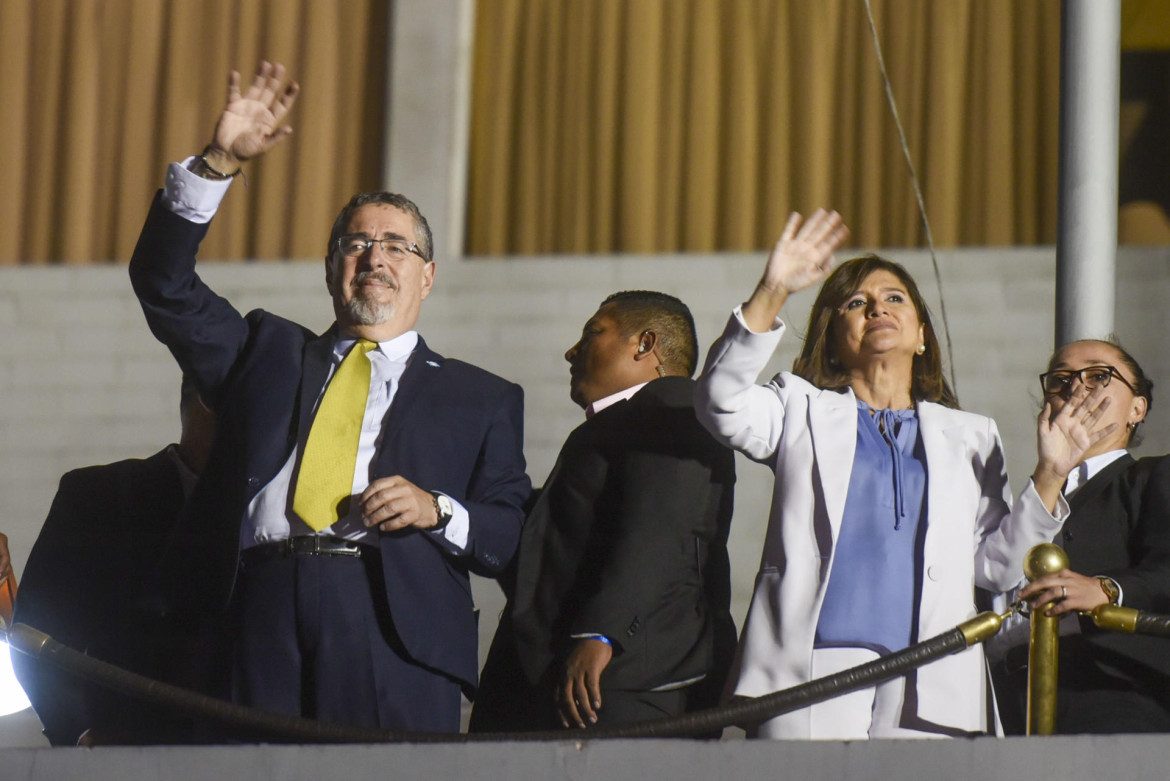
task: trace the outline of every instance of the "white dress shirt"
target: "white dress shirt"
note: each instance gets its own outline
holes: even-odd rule
[[[382,425],[418,342],[418,332],[409,331],[370,350],[371,383],[360,436],[353,483],[353,496],[359,496],[370,483],[370,470],[381,442]],[[306,430],[299,432],[299,441],[280,471],[250,502],[241,526],[240,549],[314,532],[291,510],[291,489],[300,452],[308,435]],[[176,215],[195,223],[207,223],[213,218],[232,181],[206,179],[191,172],[188,167],[196,158],[190,157],[180,163],[172,163],[168,169],[162,197],[163,204]],[[355,501],[346,517],[319,532],[373,545],[378,545],[378,529],[364,527]],[[445,528],[431,532],[459,551],[466,550],[469,534],[469,512],[452,498],[454,515]],[[342,338],[335,341],[329,375],[313,406],[319,404],[330,379],[355,340]]]

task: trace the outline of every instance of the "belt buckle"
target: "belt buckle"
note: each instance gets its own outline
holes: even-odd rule
[[[336,548],[329,552],[334,555],[341,555],[359,558],[363,555],[361,549],[358,545],[347,540],[342,540],[342,547]]]

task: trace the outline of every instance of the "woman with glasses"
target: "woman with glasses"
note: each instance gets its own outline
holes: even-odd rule
[[[1090,619],[1076,614],[1109,602],[1161,614],[1170,614],[1170,457],[1160,456],[1135,460],[1127,450],[1139,442],[1138,429],[1152,406],[1152,383],[1132,356],[1116,343],[1083,339],[1056,350],[1045,373],[1040,376],[1045,401],[1040,419],[1059,414],[1081,392],[1099,393],[1105,401],[1101,425],[1109,432],[1086,450],[1063,490],[1071,512],[1055,541],[1065,549],[1071,563],[1068,569],[1038,579],[1019,592],[1034,609],[1053,601],[1049,614],[1063,616],[1059,646],[1057,732],[1071,733],[1170,732],[1170,645],[1164,639],[1098,631]],[[1026,644],[1009,650],[1004,662],[1015,704],[1021,710],[1026,698]]]
[[[848,236],[839,214],[817,211],[804,225],[794,213],[768,260],[762,278],[711,349],[697,389],[696,414],[716,437],[775,471],[773,505],[753,597],[740,642],[738,671],[732,678],[736,695],[760,696],[854,667],[945,632],[974,615],[974,586],[1001,591],[1019,582],[1026,551],[1059,532],[1058,491],[1095,426],[1098,398],[1078,391],[1067,406],[1041,427],[1042,454],[1035,481],[1020,497],[1028,515],[1010,513],[1011,499],[999,434],[992,419],[961,411],[942,373],[940,351],[927,309],[912,277],[898,264],[876,256],[854,259],[833,270],[833,252]],[[755,734],[775,738],[862,739],[873,737],[941,737],[981,733],[993,729],[982,650],[977,647],[928,664],[906,677],[769,720]],[[762,386],[754,384],[786,329],[778,314],[789,295],[824,280],[808,321],[805,344],[793,367]]]

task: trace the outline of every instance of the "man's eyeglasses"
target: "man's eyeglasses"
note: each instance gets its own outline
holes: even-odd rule
[[[1113,366],[1103,364],[1086,367],[1079,370],[1056,370],[1044,373],[1039,376],[1044,395],[1064,395],[1070,391],[1074,378],[1078,378],[1087,389],[1092,390],[1098,387],[1107,387],[1114,376],[1136,394],[1136,388]]]
[[[372,238],[363,234],[347,234],[338,238],[335,249],[345,257],[356,257],[362,255],[376,244],[380,244],[384,252],[393,259],[398,260],[405,259],[408,254],[414,254],[426,261],[427,259],[421,251],[416,242],[410,242],[402,238],[394,237],[380,239]]]

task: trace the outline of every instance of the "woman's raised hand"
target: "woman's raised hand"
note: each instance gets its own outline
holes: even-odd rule
[[[780,238],[774,246],[766,264],[763,276],[742,311],[746,323],[753,331],[762,332],[770,329],[788,295],[820,282],[831,272],[835,264],[834,252],[848,239],[849,231],[839,213],[818,208],[806,221],[797,213],[792,213]]]

